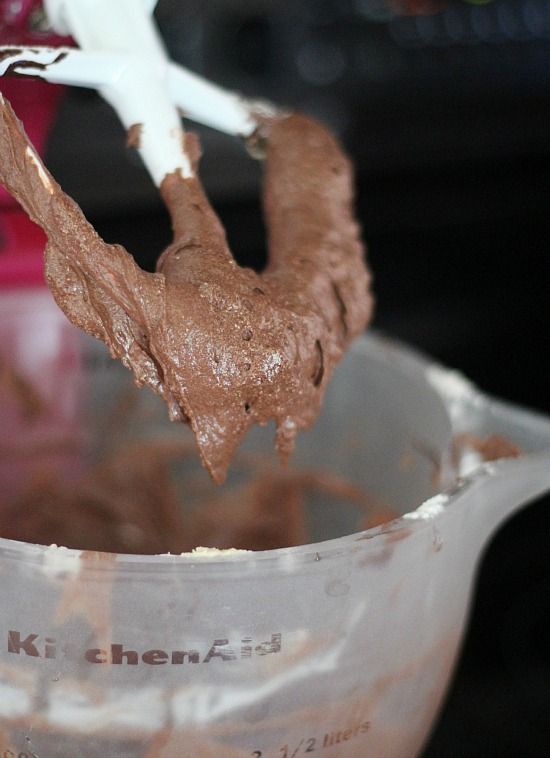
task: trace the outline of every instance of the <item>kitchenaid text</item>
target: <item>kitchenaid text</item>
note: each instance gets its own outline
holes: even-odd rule
[[[106,644],[101,647],[79,650],[74,643],[65,643],[52,636],[44,636],[34,633],[22,633],[17,630],[9,630],[7,638],[7,652],[18,655],[46,659],[71,658],[83,658],[88,662],[94,664],[129,665],[137,665],[141,663],[149,665],[209,663],[214,660],[225,661],[233,661],[280,652],[282,644],[282,635],[274,632],[268,640],[255,642],[252,637],[244,636],[234,644],[227,638],[215,638],[209,647],[169,650],[154,648],[143,650],[117,643]]]

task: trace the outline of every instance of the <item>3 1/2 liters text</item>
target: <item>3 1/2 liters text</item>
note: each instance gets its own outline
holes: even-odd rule
[[[250,753],[250,758],[292,758],[296,758],[345,743],[367,733],[370,727],[370,721],[364,721],[352,725],[340,730],[335,730],[325,733],[322,738],[317,736],[301,738],[296,744],[284,744],[276,751],[269,751],[255,750]]]

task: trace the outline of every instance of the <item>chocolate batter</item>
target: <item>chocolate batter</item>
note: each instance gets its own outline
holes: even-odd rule
[[[54,469],[37,470],[24,492],[8,504],[0,497],[0,535],[5,538],[40,544],[54,543],[83,550],[142,554],[189,552],[197,546],[266,550],[308,543],[307,514],[308,495],[330,496],[338,501],[353,503],[357,508],[357,520],[359,528],[371,518],[378,519],[375,501],[359,488],[334,474],[314,471],[275,470],[257,459],[240,461],[240,467],[252,476],[244,484],[207,491],[196,490],[198,482],[189,477],[182,494],[175,487],[171,466],[191,453],[187,444],[164,440],[140,442],[109,452],[79,480],[67,483]],[[191,496],[199,499],[200,506],[189,508]]]
[[[485,462],[495,461],[506,458],[516,458],[522,455],[522,450],[515,444],[508,439],[500,435],[492,434],[485,437],[481,437],[477,435],[468,433],[463,433],[453,438],[453,452],[456,465],[462,453],[468,449],[476,451]]]
[[[240,267],[231,255],[222,226],[208,202],[197,176],[185,180],[177,172],[164,178],[160,190],[172,218],[174,241],[159,258],[156,274],[145,273],[123,247],[104,243],[75,204],[61,189],[41,163],[7,101],[0,99],[0,180],[48,235],[45,263],[47,281],[55,299],[72,323],[105,342],[113,355],[133,371],[136,383],[150,387],[166,401],[171,419],[191,424],[202,460],[216,482],[223,482],[233,453],[252,424],[276,422],[276,445],[283,459],[291,452],[297,432],[310,426],[318,414],[329,377],[350,341],[364,329],[372,312],[372,300],[359,230],[352,214],[352,173],[350,164],[333,137],[322,126],[300,114],[263,122],[258,133],[266,148],[263,202],[269,234],[269,264],[262,274]],[[197,142],[187,137],[187,147],[198,162]]]

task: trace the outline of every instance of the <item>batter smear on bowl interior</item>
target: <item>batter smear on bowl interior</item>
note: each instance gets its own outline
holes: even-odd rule
[[[315,422],[330,375],[351,340],[365,328],[371,316],[373,299],[358,226],[353,216],[352,167],[333,136],[317,122],[298,114],[262,121],[257,134],[265,148],[263,202],[268,234],[269,263],[261,275],[237,264],[229,249],[223,227],[207,200],[196,171],[199,154],[198,141],[190,135],[186,139],[187,151],[194,157],[194,176],[185,179],[177,172],[166,176],[159,188],[172,220],[174,240],[158,259],[156,274],[143,271],[124,247],[103,242],[74,201],[64,193],[41,162],[8,102],[0,99],[0,180],[48,235],[45,257],[46,278],[55,299],[72,323],[106,343],[112,355],[133,371],[137,385],[149,387],[166,401],[171,419],[190,424],[204,464],[216,482],[222,483],[235,450],[251,425],[276,422],[276,447],[284,460],[290,454],[297,433]]]

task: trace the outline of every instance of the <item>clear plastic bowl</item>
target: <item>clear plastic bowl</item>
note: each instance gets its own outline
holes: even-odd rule
[[[2,624],[0,654],[0,755],[38,756],[139,757],[293,758],[315,752],[330,756],[411,758],[421,751],[446,690],[465,625],[477,560],[487,538],[503,517],[550,486],[550,423],[544,418],[488,400],[457,375],[377,336],[358,340],[334,375],[321,419],[311,431],[301,436],[292,464],[295,471],[328,471],[359,487],[403,517],[361,532],[366,514],[359,505],[321,493],[308,500],[304,512],[309,544],[257,552],[213,555],[134,555],[87,551],[0,539],[0,603]],[[53,470],[70,486],[83,476],[98,451],[146,439],[181,440],[185,430],[167,421],[164,405],[148,392],[133,390],[129,373],[107,357],[99,343],[84,338],[69,326],[44,291],[2,294],[0,299],[2,360],[12,373],[0,386],[3,436],[0,470],[3,509],[9,508],[31,482]],[[521,458],[482,464],[458,481],[451,451],[452,437],[461,433],[506,435],[526,452]],[[186,458],[179,481],[182,499],[194,508],[213,491],[204,472]],[[272,458],[272,429],[256,431],[246,442],[243,461]],[[27,387],[38,387],[46,412],[32,415],[13,395],[13,375]],[[110,423],[121,406],[126,409],[119,427]],[[246,475],[237,463],[233,487]]]

